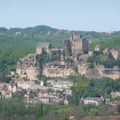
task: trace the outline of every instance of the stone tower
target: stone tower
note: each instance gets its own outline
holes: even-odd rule
[[[52,44],[48,43],[42,42],[44,43],[39,43],[36,48],[36,54],[39,55],[43,53],[44,52],[49,54],[51,51],[51,45]]]
[[[69,39],[65,39],[64,42],[64,51],[65,57],[69,57],[72,56],[71,43]]]
[[[71,38],[70,37],[72,51],[72,56],[76,57],[82,54],[87,54],[88,52],[88,41],[84,38],[82,38],[82,36],[75,34],[73,34]]]

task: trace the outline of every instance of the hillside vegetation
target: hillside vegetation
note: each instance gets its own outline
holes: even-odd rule
[[[120,49],[120,37],[116,36],[118,37],[112,37],[108,39],[108,38],[100,40],[93,41],[90,45],[91,50],[92,49],[97,45],[99,44],[101,46],[99,47],[103,49],[106,48],[115,48]]]

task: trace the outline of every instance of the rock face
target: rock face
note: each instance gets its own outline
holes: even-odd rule
[[[118,79],[120,79],[120,68],[119,68],[115,66],[112,68],[105,68],[104,66],[100,65],[98,66],[96,66],[98,72],[101,77],[106,77],[111,78],[115,80]]]
[[[75,74],[75,72],[72,68],[68,68],[64,65],[57,61],[58,62],[52,62],[48,63],[44,66],[43,73],[46,77],[64,77],[68,76],[72,74]]]
[[[88,66],[85,64],[80,64],[82,65],[78,64],[78,73],[82,75],[86,75],[87,74]]]
[[[36,80],[38,77],[40,73],[41,72],[39,63],[37,62],[37,58],[36,54],[31,54],[29,55],[24,58],[19,59],[18,64],[17,62],[17,67],[16,72],[20,78],[24,79],[25,80]]]

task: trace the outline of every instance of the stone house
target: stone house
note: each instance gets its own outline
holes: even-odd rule
[[[103,98],[93,97],[88,97],[84,99],[82,99],[83,104],[86,105],[90,104],[93,105],[98,105],[104,103],[104,99]]]
[[[108,48],[107,48],[103,50],[103,54],[108,55],[110,53],[110,49]]]
[[[7,83],[2,83],[4,82],[0,83],[0,93],[1,99],[4,98],[8,98],[12,97],[12,91],[9,89],[11,85]]]
[[[96,45],[94,51],[96,52],[100,52],[100,45]]]
[[[120,92],[111,92],[112,99],[113,98],[115,98],[119,97],[120,99]]]
[[[119,57],[120,53],[119,49],[117,49],[111,48],[113,49],[109,48],[107,48],[103,50],[103,54],[107,55],[111,54],[115,60]]]

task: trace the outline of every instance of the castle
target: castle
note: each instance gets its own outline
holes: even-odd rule
[[[64,49],[65,55],[66,57],[70,57],[71,56],[76,58],[77,57],[84,54],[88,54],[89,47],[88,46],[88,42],[85,38],[81,38],[83,37],[76,34],[74,34],[69,38],[71,39],[65,39],[64,42]]]
[[[64,42],[64,48],[62,49],[52,48],[51,44],[49,43],[39,43],[36,48],[36,54],[39,55],[45,52],[45,53],[49,54],[54,51],[60,51],[58,50],[62,51],[60,50],[64,51],[64,54],[66,58],[71,57],[76,58],[81,55],[88,54],[89,47],[88,46],[88,41],[80,35],[79,35],[75,33],[69,38],[71,39],[65,39]]]
[[[119,79],[120,77],[120,73],[118,68],[118,70],[113,68],[112,69],[108,69],[103,66],[102,68],[101,66],[94,64],[92,68],[91,65],[92,64],[88,61],[91,56],[93,56],[89,53],[87,52],[89,51],[88,42],[86,39],[79,35],[75,34],[74,34],[68,39],[66,39],[62,42],[64,42],[64,48],[53,48],[50,43],[39,43],[36,48],[36,52],[35,54],[31,54],[25,57],[18,60],[16,71],[17,74],[20,79],[29,80],[36,80],[38,79],[40,75],[44,75],[47,77],[65,77],[76,74],[84,75],[94,77],[108,77],[114,79]],[[106,58],[110,53],[116,61],[118,58],[120,54],[119,50],[115,49],[111,49],[107,48],[104,50],[103,49],[103,53],[100,52],[100,47],[98,44],[95,48],[95,49],[92,54],[96,54],[99,55],[101,54]],[[46,56],[43,55],[46,55],[48,60],[43,62],[40,62],[39,58],[43,58],[42,59]],[[56,55],[57,53],[57,57]]]
[[[16,71],[19,77],[29,80],[36,80],[41,73],[47,77],[65,77],[75,73],[74,69],[73,69],[71,64],[69,65],[65,62],[68,57],[69,60],[69,58],[73,60],[77,60],[77,58],[81,55],[87,54],[88,52],[88,41],[80,36],[76,34],[74,34],[69,38],[71,39],[65,39],[64,42],[64,48],[59,48],[61,49],[56,48],[52,48],[51,44],[49,43],[39,43],[36,48],[36,53],[31,55],[29,55],[26,57],[18,60],[17,67]],[[50,61],[46,63],[41,66],[41,63],[39,63],[38,57],[45,53],[49,55],[50,59],[51,58],[51,54],[55,53],[53,52],[59,53],[61,55],[61,59],[52,61]]]

